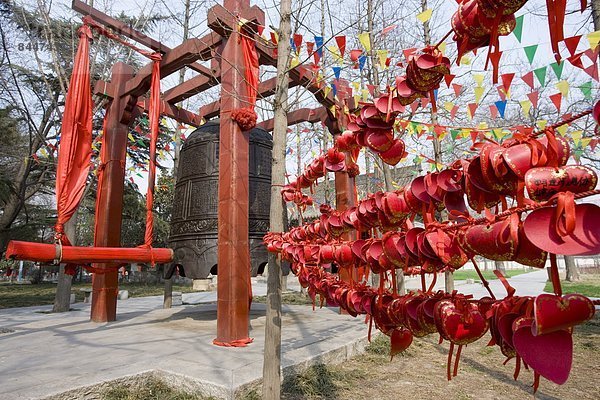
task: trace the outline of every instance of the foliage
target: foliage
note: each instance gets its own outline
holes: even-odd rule
[[[306,295],[302,293],[298,292],[292,292],[290,293],[283,293],[281,298],[282,304],[295,305],[312,305],[313,303],[311,299]],[[253,302],[260,303],[266,303],[266,296],[253,296]]]
[[[473,279],[476,281],[480,281],[479,276],[475,270],[470,270],[460,269],[453,272],[454,280],[460,280]],[[508,278],[525,273],[532,272],[532,270],[528,268],[524,268],[522,269],[509,269],[503,272],[503,275]],[[481,270],[482,274],[486,280],[493,280],[497,279],[496,275],[490,270]]]
[[[365,351],[371,354],[378,355],[389,356],[391,350],[390,339],[388,336],[381,334],[376,334],[372,339],[370,343],[365,347]]]

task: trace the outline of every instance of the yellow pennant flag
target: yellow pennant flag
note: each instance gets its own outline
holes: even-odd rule
[[[361,98],[361,96],[357,95],[355,95],[353,96],[355,104],[358,104],[360,102]]]
[[[388,51],[386,50],[377,50],[378,60],[379,58],[379,63],[380,67],[382,70],[386,68],[386,62],[388,55]]]
[[[528,100],[519,101],[522,108],[523,112],[525,116],[529,115],[529,111],[530,111],[532,105],[530,101]]]
[[[438,47],[438,50],[443,54],[445,54],[446,50],[446,46],[447,46],[446,42],[442,42]]]
[[[590,44],[590,48],[594,51],[600,42],[600,30],[588,34],[587,37],[588,40]]]
[[[135,142],[135,140],[131,133],[128,133],[128,139],[133,142]]]
[[[569,92],[569,83],[565,80],[561,80],[555,84],[556,88],[559,90],[563,97],[567,97]]]
[[[450,102],[451,101],[448,101],[444,102],[444,109],[449,112],[454,108],[454,103]]]
[[[332,105],[329,109],[331,113],[335,118],[336,115],[336,109],[335,105]]]
[[[592,139],[593,138],[587,137],[589,138],[582,138],[580,141],[581,147],[584,148],[588,146]]]
[[[336,64],[340,64],[343,60],[339,49],[337,46],[327,46],[327,49],[331,52],[334,57],[334,61]]]
[[[461,134],[462,138],[469,138],[470,136],[470,129],[464,128],[461,130]]]
[[[471,63],[471,59],[469,56],[463,55],[460,62],[460,65],[470,65]]]
[[[556,128],[556,131],[558,131],[560,135],[564,137],[568,129],[568,125],[566,124],[564,125],[562,125]]]
[[[583,132],[582,130],[578,130],[571,133],[571,136],[574,141],[574,142],[578,143],[581,140]]]
[[[362,97],[363,101],[367,101],[369,96],[369,91],[366,89],[362,89]]]
[[[294,55],[290,62],[290,67],[293,68],[298,67],[296,66],[300,65],[300,61],[297,55],[294,54]]]
[[[333,89],[330,86],[326,85],[323,89],[324,96],[327,97],[331,91]]]
[[[484,74],[473,74],[473,78],[477,85],[477,86],[481,87],[485,76]]]
[[[352,85],[355,91],[358,92],[360,89],[360,83],[358,82],[352,82]]]
[[[475,98],[475,102],[478,103],[479,103],[483,95],[485,89],[483,88],[484,87],[478,86],[474,88]]]
[[[540,120],[536,122],[536,124],[539,129],[543,129],[545,128],[547,124],[547,120]]]
[[[417,19],[423,23],[424,23],[430,20],[432,15],[432,9],[426,9],[426,10],[422,12],[417,15]]]
[[[370,39],[369,32],[363,32],[358,35],[358,38],[360,42],[367,52],[371,50],[371,43]]]

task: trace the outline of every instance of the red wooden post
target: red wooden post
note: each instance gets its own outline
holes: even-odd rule
[[[249,297],[251,292],[250,283],[250,263],[248,233],[248,193],[249,133],[242,131],[236,122],[231,119],[232,111],[245,106],[243,96],[247,93],[244,81],[244,62],[239,33],[234,30],[229,37],[223,51],[221,61],[221,84],[219,166],[218,219],[218,268],[217,337],[214,344],[249,343]],[[224,7],[236,16],[245,8],[249,7],[249,0],[224,0]]]
[[[96,224],[94,240],[94,246],[107,247],[120,247],[125,169],[126,152],[128,128],[126,124],[120,122],[125,109],[127,98],[121,98],[119,94],[123,91],[128,80],[133,77],[133,68],[123,63],[119,62],[112,67],[112,81],[118,89],[108,108],[105,118],[106,122],[102,145],[106,148],[107,159],[103,159],[104,166],[102,186],[98,188],[96,215]],[[116,320],[116,311],[118,287],[118,271],[114,271],[101,274],[93,274],[92,283],[93,292],[91,310],[91,320],[95,322],[107,322]]]

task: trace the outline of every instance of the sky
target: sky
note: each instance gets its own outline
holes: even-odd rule
[[[551,52],[544,0],[530,0],[516,15],[524,15],[523,35],[521,43],[512,35],[500,38],[501,48],[504,52],[500,73],[512,72],[521,73],[524,65],[528,66],[523,48],[538,43],[538,49],[530,69],[538,68],[554,62]],[[95,0],[94,7],[112,14],[123,12],[129,15],[156,13],[166,14],[177,12],[181,7],[181,0]],[[433,10],[431,22],[433,40],[440,37],[450,29],[450,17],[457,7],[453,1],[429,1]],[[472,73],[485,73],[485,85],[491,85],[490,72],[483,72],[483,65],[487,50],[482,50],[475,56],[470,55],[471,61],[470,65],[452,66],[452,73],[457,75],[456,82],[472,84]],[[593,30],[589,10],[582,14],[578,12],[567,15],[565,26],[565,36],[588,33]],[[314,33],[318,31],[318,15],[317,2],[310,2],[301,12],[303,25],[297,32],[303,34],[306,40],[311,40]],[[178,44],[179,31],[180,27],[173,20],[167,23],[161,24],[151,36],[172,47]],[[195,26],[191,33],[198,37],[208,33],[209,29],[206,25],[206,8],[201,8],[193,16],[192,21]],[[277,26],[279,17],[274,2],[265,0],[252,2],[265,10],[267,19],[267,25]],[[344,13],[346,9],[342,5],[349,2],[338,0],[329,0],[334,13],[330,24],[344,28]],[[420,29],[420,23],[416,18],[420,1],[405,7],[400,11],[407,24],[414,25],[417,33]],[[70,0],[54,0],[52,11],[56,15],[70,15],[74,20],[81,17],[70,9]],[[218,98],[218,88],[206,94],[200,99],[192,100],[183,106],[194,111],[199,105]],[[574,82],[588,80],[587,76],[567,64],[565,74]],[[511,91],[514,97],[523,96],[528,89],[525,83],[515,77]],[[305,146],[302,163],[309,164],[319,147],[314,143]],[[338,34],[348,34],[348,49],[358,46],[354,31],[350,28],[340,30]],[[296,153],[287,159],[287,169],[293,176],[296,171]],[[176,83],[176,74],[162,79],[163,91]],[[452,89],[442,84],[439,94],[440,99],[437,103],[442,103],[444,96],[452,96]],[[497,96],[495,89],[486,92],[482,102],[487,104],[493,102]],[[521,110],[517,101],[508,103],[507,113],[517,113]],[[305,94],[301,96],[301,104],[316,106],[312,97]],[[427,143],[413,143],[415,154],[422,152]],[[144,179],[134,176],[136,182],[143,192],[146,186]],[[455,51],[451,40],[446,40],[449,55]],[[411,33],[397,29],[389,35],[405,35]],[[579,2],[569,2],[568,8],[573,9],[579,6]],[[202,2],[207,7],[217,3],[215,0]],[[597,97],[598,86],[596,81],[593,94]],[[272,69],[265,73],[264,79],[272,75]],[[580,44],[580,50],[586,44],[585,37]],[[300,3],[294,0],[294,7],[298,7]],[[295,148],[295,142],[291,142],[289,147]],[[396,2],[386,2],[393,7]],[[570,96],[576,96],[573,89]],[[263,118],[269,118],[268,112]],[[331,71],[325,73],[331,76]]]

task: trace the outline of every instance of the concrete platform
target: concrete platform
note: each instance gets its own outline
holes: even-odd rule
[[[117,322],[98,324],[89,321],[89,304],[78,303],[73,305],[76,311],[60,314],[50,314],[51,306],[19,308],[0,310],[0,399],[36,399],[50,397],[56,399],[94,399],[92,387],[109,385],[116,380],[124,380],[154,375],[193,391],[231,400],[235,394],[262,377],[265,312],[264,304],[253,304],[250,321],[250,335],[255,342],[245,348],[225,348],[212,345],[216,330],[216,292],[183,294],[184,306],[162,310],[162,296],[127,299],[118,302]],[[363,350],[368,329],[363,319],[338,314],[336,309],[318,309],[314,312],[310,306],[284,306],[282,342],[283,373],[299,370],[318,361],[339,363]],[[546,270],[539,270],[509,279],[519,295],[536,295],[542,292],[547,278]],[[488,294],[480,283],[466,284],[457,280],[456,290],[479,297]],[[500,298],[506,294],[500,282],[496,280],[490,283],[495,294]],[[253,294],[263,295],[267,292],[264,282],[254,281]],[[420,282],[416,279],[407,279],[407,288],[420,288]],[[292,289],[299,289],[296,279],[290,277],[289,284]],[[443,286],[443,277],[439,277],[437,286]]]
[[[233,398],[236,392],[262,377],[265,312],[265,304],[253,304],[251,312],[250,335],[255,341],[246,348],[225,348],[212,345],[216,330],[216,304],[189,305],[165,310],[158,308],[148,310],[144,305],[151,298],[127,300],[119,303],[118,321],[106,324],[89,323],[89,305],[75,304],[77,310],[64,314],[44,314],[31,309],[2,310],[0,314],[0,328],[9,332],[0,334],[0,399],[38,399],[65,392],[60,398],[93,398],[88,387],[128,376],[155,374],[195,391],[221,398]],[[362,319],[339,314],[333,309],[321,309],[313,312],[311,306],[284,306],[282,360],[284,370],[301,367],[319,361],[339,363],[361,351],[366,343],[367,329]]]

